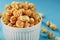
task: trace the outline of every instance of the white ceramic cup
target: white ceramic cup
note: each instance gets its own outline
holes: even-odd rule
[[[41,22],[40,20],[40,23],[37,24],[32,27],[26,28],[17,28],[11,27],[7,25],[5,25],[2,21],[1,19],[3,29],[3,33],[4,33],[5,40],[39,40],[40,30],[42,20]]]

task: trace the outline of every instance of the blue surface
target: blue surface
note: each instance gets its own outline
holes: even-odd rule
[[[34,3],[36,6],[36,11],[39,12],[43,12],[45,16],[45,18],[43,20],[42,26],[44,26],[48,28],[48,32],[49,31],[54,33],[54,37],[51,39],[47,38],[47,33],[43,33],[41,32],[40,36],[40,40],[55,40],[53,39],[57,36],[60,36],[60,24],[59,26],[60,22],[60,0],[16,0],[14,1],[26,1]],[[44,23],[46,23],[47,20],[50,20],[57,25],[58,29],[57,31],[53,31],[47,27]],[[13,1],[15,0],[12,0],[0,0],[0,12],[6,11],[4,9],[4,7],[5,5],[11,3]],[[4,36],[3,35],[1,21],[0,23],[0,40],[4,40]]]

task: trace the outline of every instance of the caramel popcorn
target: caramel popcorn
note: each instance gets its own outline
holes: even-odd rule
[[[26,22],[25,21],[24,26],[26,28],[30,26],[30,23]]]
[[[13,13],[14,16],[18,17],[22,15],[22,12],[17,10],[16,9]]]
[[[26,10],[25,13],[25,15],[30,16],[32,15],[32,11],[30,10]]]
[[[16,1],[12,2],[12,3],[5,6],[6,12],[3,13],[2,18],[3,22],[7,25],[12,26],[10,27],[20,28],[24,28],[31,27],[39,23],[40,21],[40,16],[36,11],[35,5],[33,3],[25,2],[14,2]]]
[[[26,10],[27,10],[29,6],[28,7],[28,2],[23,3],[25,4],[23,8]]]
[[[60,40],[60,37],[56,37],[55,40]]]
[[[31,22],[30,27],[34,26],[34,23],[32,23]]]
[[[8,26],[12,26],[12,23],[8,23]]]
[[[30,18],[30,23],[34,23],[34,18]]]
[[[39,14],[35,14],[34,18],[36,19],[34,20],[39,20],[40,18]]]
[[[48,20],[46,24],[49,26],[51,25],[51,22],[49,21]]]
[[[15,2],[15,1],[11,3],[12,8],[20,9],[19,8],[18,6],[19,2]]]
[[[2,21],[6,24],[10,23],[9,22],[10,16],[8,16],[4,13],[3,15],[2,13]]]
[[[33,8],[35,8],[35,5],[31,3],[28,4],[30,9]]]
[[[13,24],[16,22],[17,18],[18,17],[13,16],[10,18],[10,22]]]
[[[9,4],[5,6],[6,11],[7,10],[11,10],[12,9],[11,4],[10,6]]]
[[[57,28],[55,24],[51,24],[50,27],[52,30],[56,30]]]
[[[19,16],[19,18],[17,19],[24,21],[29,21],[29,17],[27,16]]]
[[[34,23],[35,25],[39,23],[39,19],[38,21],[36,20],[34,20]]]
[[[9,11],[7,11],[6,14],[8,16],[12,16],[13,14]]]
[[[19,20],[17,20],[16,23],[17,28],[23,28],[24,26],[24,22]]]
[[[48,32],[48,38],[53,38],[53,33],[52,32]]]
[[[57,29],[56,25],[49,21],[47,21],[47,25],[53,30],[56,30]]]
[[[43,32],[47,32],[47,28],[44,27],[40,30]]]

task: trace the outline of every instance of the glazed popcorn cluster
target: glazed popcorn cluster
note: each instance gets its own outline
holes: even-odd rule
[[[39,15],[36,11],[35,5],[33,3],[25,2],[14,2],[16,1],[12,2],[12,3],[5,6],[6,12],[3,12],[2,17],[3,22],[7,25],[12,26],[10,27],[22,28],[31,27],[35,25],[40,22],[41,17]]]

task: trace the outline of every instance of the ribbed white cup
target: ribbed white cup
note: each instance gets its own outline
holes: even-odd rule
[[[41,23],[41,22],[36,25],[32,27],[26,28],[17,28],[11,27],[7,25],[5,25],[1,20],[2,23],[4,36],[5,36],[5,40],[39,40],[40,31]]]

